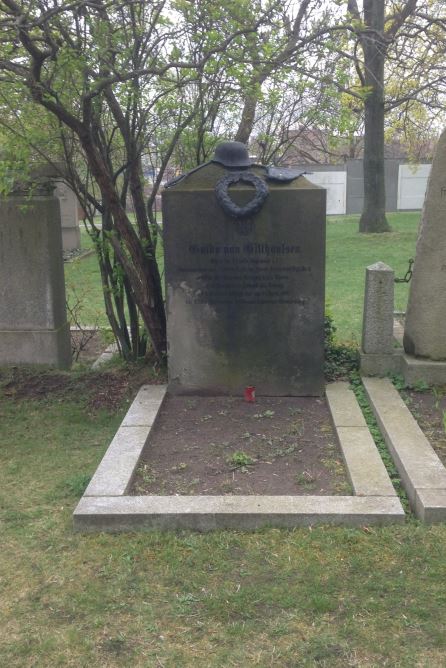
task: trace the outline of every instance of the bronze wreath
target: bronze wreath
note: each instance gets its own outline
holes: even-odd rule
[[[215,190],[215,194],[220,205],[225,212],[232,217],[239,219],[251,216],[260,210],[269,192],[266,183],[252,172],[234,172],[223,177],[216,183]],[[252,200],[243,206],[237,205],[231,198],[229,194],[229,186],[241,181],[253,185],[255,189],[255,195]]]

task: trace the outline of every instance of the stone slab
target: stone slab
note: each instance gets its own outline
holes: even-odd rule
[[[446,309],[446,137],[446,128],[439,138],[433,160],[428,182],[418,234],[412,280],[409,285],[409,293],[405,320],[404,349],[411,356],[446,361],[446,339],[444,325]]]
[[[339,427],[337,431],[340,445],[349,478],[356,496],[397,496],[384,464],[381,458],[368,428],[358,427]]]
[[[393,329],[393,337],[398,346],[403,347],[404,326],[400,316],[394,314]]]
[[[384,377],[392,373],[400,373],[401,369],[403,352],[402,348],[395,348],[392,353],[386,354],[370,354],[360,350],[360,370],[362,375]]]
[[[128,412],[106,452],[86,490],[83,496],[117,496],[126,494],[131,485],[140,457],[166,393],[166,385],[141,387]]]
[[[59,201],[52,197],[11,197],[1,199],[0,206],[0,331],[18,331],[57,330],[66,324],[65,287],[62,254],[62,244]]]
[[[363,383],[374,413],[384,438],[398,470],[412,506],[416,513],[416,496],[417,490],[446,490],[446,470],[430,444],[397,391],[388,379],[364,378]]]
[[[0,200],[0,364],[40,364],[68,368],[71,364],[71,348],[69,327],[67,321],[59,202],[53,196],[9,196]]]
[[[118,347],[116,343],[111,343],[104,351],[93,363],[91,367],[94,371],[95,370],[103,366],[112,360],[119,352]]]
[[[78,225],[75,227],[62,227],[62,242],[64,251],[70,251],[76,249],[81,248],[81,238],[79,226]]]
[[[326,385],[326,395],[329,408],[335,428],[342,427],[367,427],[366,422],[360,407],[357,401],[354,393],[350,388],[348,382],[334,382]]]
[[[302,177],[290,183],[267,181],[269,193],[260,211],[249,218],[236,219],[225,213],[216,199],[215,188],[217,181],[228,175],[228,170],[213,162],[163,191],[163,209],[169,376],[169,389],[172,393],[223,394],[242,394],[245,386],[254,385],[258,395],[271,396],[322,395],[324,390],[323,361],[324,355],[325,191]],[[243,182],[231,186],[230,196],[240,207],[253,199],[254,190]],[[253,167],[248,170],[265,183],[265,168]]]
[[[416,492],[415,508],[417,517],[423,521],[429,523],[446,522],[446,490],[442,489],[421,489]]]
[[[337,382],[327,385],[326,391],[327,400],[345,463],[348,475],[355,494],[359,496],[393,496],[397,495],[368,428],[366,422],[354,393],[346,382]]]
[[[310,496],[306,497],[274,496],[170,496],[125,497],[82,497],[74,513],[74,528],[81,531],[126,531],[154,529],[168,530],[187,529],[206,531],[217,529],[242,529],[249,530],[267,526],[290,528],[317,524],[345,525],[349,526],[380,525],[405,522],[405,514],[397,497],[374,497]]]

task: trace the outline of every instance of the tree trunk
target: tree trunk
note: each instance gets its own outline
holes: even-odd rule
[[[246,93],[244,100],[244,104],[240,123],[236,134],[233,140],[247,144],[249,140],[254,125],[257,102],[257,95],[254,93]]]
[[[110,242],[129,280],[135,300],[151,340],[155,355],[159,362],[164,360],[167,348],[166,333],[166,322],[161,289],[161,283],[153,249],[145,250],[131,224],[117,194],[113,180],[107,172],[106,167],[88,135],[80,133],[79,137],[83,147],[92,174],[101,191],[102,197],[107,203],[117,229],[125,246],[124,250],[119,239],[112,234]]]
[[[364,156],[363,160],[364,174],[364,205],[359,225],[359,231],[363,233],[377,233],[391,231],[385,213],[384,142],[384,65],[386,54],[386,46],[384,38],[384,0],[364,0],[364,22],[369,29],[362,34],[362,41],[364,56],[366,95],[365,99]]]
[[[234,140],[247,144],[249,140],[254,126],[257,104],[262,85],[273,68],[270,67],[269,70],[254,73],[244,95],[244,104],[241,119]]]

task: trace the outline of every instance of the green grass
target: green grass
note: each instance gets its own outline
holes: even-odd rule
[[[67,301],[71,308],[77,308],[80,318],[80,322],[85,325],[94,325],[105,327],[109,326],[105,311],[101,280],[96,254],[94,253],[83,258],[79,258],[64,265],[66,292]],[[94,245],[85,230],[81,226],[81,245],[83,249],[92,249]]]
[[[409,257],[414,257],[420,212],[416,212],[388,214],[388,220],[392,227],[392,233],[364,235],[358,233],[359,216],[329,217],[327,227],[326,297],[333,315],[339,340],[360,342],[361,337],[362,315],[364,294],[365,272],[366,267],[378,261],[386,263],[394,270],[397,277],[403,277],[407,270]],[[405,310],[408,296],[408,284],[395,284],[395,310]]]
[[[394,269],[396,276],[404,276],[408,265],[408,259],[414,256],[418,225],[420,212],[387,214],[393,231],[389,234],[362,235],[358,233],[358,224],[359,216],[329,216],[327,226],[326,296],[337,328],[338,340],[360,342],[365,272],[367,266],[380,260],[388,264]],[[87,324],[99,323],[102,327],[108,325],[104,310],[100,277],[95,256],[64,265],[68,298],[71,305],[75,299],[74,290],[82,305],[82,323]],[[395,309],[405,310],[408,293],[408,284],[396,284],[395,289]],[[84,231],[82,237],[82,244],[92,243]]]
[[[60,666],[201,668],[234,666],[323,667],[441,667],[446,655],[446,526],[424,527],[412,519],[404,526],[356,529],[327,528],[287,530],[268,529],[256,532],[218,531],[203,535],[189,532],[110,535],[73,534],[71,513],[129,404],[124,398],[116,412],[94,409],[82,389],[83,375],[78,373],[79,393],[49,395],[46,400],[16,400],[0,389],[0,628],[0,665],[10,668]]]
[[[100,274],[96,254],[94,253],[84,258],[79,258],[64,265],[66,290],[66,297],[71,309],[75,304],[79,305],[78,310],[81,324],[103,327],[109,327],[109,323],[106,315]],[[93,244],[85,229],[81,228],[81,245],[83,249],[93,249]],[[158,260],[162,270],[163,261],[161,243],[158,253]]]

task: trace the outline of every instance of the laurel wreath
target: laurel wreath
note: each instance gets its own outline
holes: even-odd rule
[[[236,172],[224,176],[216,183],[215,192],[218,201],[223,210],[230,216],[237,219],[246,218],[255,214],[261,209],[269,193],[266,183],[252,172]],[[255,190],[255,196],[246,205],[242,206],[237,205],[232,199],[229,194],[229,186],[241,182],[248,183],[254,186]]]

